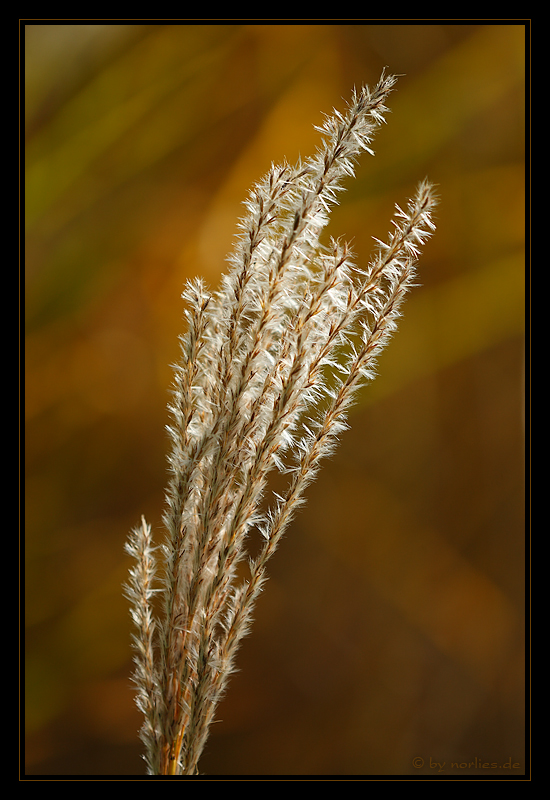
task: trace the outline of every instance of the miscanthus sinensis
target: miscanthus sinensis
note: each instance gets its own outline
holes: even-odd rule
[[[323,460],[332,451],[358,389],[374,377],[375,360],[395,329],[403,299],[414,281],[419,249],[434,229],[431,214],[435,201],[431,185],[423,181],[404,210],[398,206],[387,241],[376,240],[375,254],[366,268],[356,268],[346,245],[338,240],[322,246],[320,239],[345,178],[352,177],[357,156],[369,149],[373,133],[384,120],[385,102],[397,79],[383,74],[376,87],[355,92],[345,114],[334,111],[321,128],[322,144],[315,156],[294,166],[274,166],[251,191],[230,266],[217,291],[209,293],[200,279],[190,282],[185,289],[187,328],[181,338],[181,358],[176,366],[171,413],[170,479],[165,516],[166,538],[161,548],[154,547],[150,527],[145,521],[129,537],[127,550],[136,560],[126,591],[132,603],[138,705],[145,717],[141,733],[149,775],[193,775],[234,662],[239,643],[248,630],[256,600],[266,579],[266,566]],[[287,476],[286,490],[272,494],[267,512],[262,504],[273,468]],[[260,537],[255,556],[247,554],[249,536]],[[160,549],[163,571],[157,582],[155,558]],[[248,561],[244,579],[241,561]],[[155,594],[163,601],[157,610]]]

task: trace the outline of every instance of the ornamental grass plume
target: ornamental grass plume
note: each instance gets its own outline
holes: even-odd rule
[[[385,103],[397,80],[383,73],[376,87],[355,92],[345,114],[334,111],[321,128],[322,145],[313,157],[294,166],[272,166],[265,178],[252,189],[228,271],[216,293],[208,292],[200,279],[189,282],[185,290],[187,330],[180,338],[182,356],[176,366],[170,411],[170,478],[164,522],[166,533],[162,547],[153,546],[151,527],[144,521],[132,532],[125,549],[136,559],[125,591],[133,606],[136,701],[145,718],[141,733],[149,775],[194,775],[218,705],[234,666],[238,645],[249,628],[255,603],[266,580],[266,567],[325,457],[332,453],[358,389],[374,377],[375,360],[394,332],[404,297],[414,281],[419,249],[434,229],[431,214],[436,201],[430,183],[422,181],[405,211],[398,206],[387,241],[376,240],[375,254],[364,270],[356,267],[346,244],[333,239],[327,247],[319,242],[344,178],[353,176],[355,161],[362,151],[369,151],[374,132],[384,120]],[[268,477],[274,468],[287,477],[283,493],[269,492]],[[163,572],[157,581],[156,555],[160,549]],[[256,538],[254,558],[247,550],[252,533]],[[156,595],[161,602],[160,611],[154,611]],[[265,510],[264,495],[272,497]]]

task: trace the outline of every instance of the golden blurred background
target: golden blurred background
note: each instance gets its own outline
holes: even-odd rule
[[[186,279],[201,275],[213,288],[221,275],[248,189],[275,162],[309,156],[320,142],[314,128],[333,107],[342,109],[354,85],[375,84],[383,68],[402,76],[390,100],[391,114],[373,142],[377,157],[364,156],[328,231],[351,240],[360,264],[372,254],[372,236],[385,238],[395,202],[403,204],[426,175],[439,186],[438,228],[420,263],[420,286],[410,295],[399,332],[380,360],[378,379],[362,393],[336,456],[323,469],[271,566],[270,577],[200,765],[209,775],[433,775],[468,776],[524,773],[525,496],[524,459],[526,25],[413,23],[153,24],[27,24],[24,31],[26,127],[25,380],[25,775],[140,776],[144,771],[131,683],[130,618],[121,590],[129,564],[122,548],[128,531],[144,513],[160,536],[166,471],[168,390],[182,326],[181,292]]]

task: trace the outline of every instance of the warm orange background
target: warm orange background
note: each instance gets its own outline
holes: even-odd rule
[[[420,264],[420,283],[405,306],[401,328],[379,364],[380,376],[362,395],[337,455],[326,465],[275,559],[251,630],[200,766],[210,775],[431,775],[430,759],[445,763],[443,775],[477,774],[470,761],[520,763],[502,774],[524,772],[524,562],[525,62],[526,28],[520,24],[34,24],[26,26],[26,240],[25,461],[26,769],[28,775],[143,775],[137,734],[140,721],[130,686],[129,614],[120,590],[129,564],[122,547],[128,530],[144,513],[159,533],[166,476],[166,402],[182,315],[180,293],[186,278],[202,275],[212,287],[218,281],[249,186],[274,162],[310,155],[320,140],[313,127],[334,107],[342,108],[354,85],[375,83],[384,67],[403,75],[390,102],[392,112],[375,141],[376,158],[364,157],[329,230],[352,240],[360,262],[369,259],[373,236],[386,237],[394,202],[403,203],[425,175],[439,185],[438,229]]]

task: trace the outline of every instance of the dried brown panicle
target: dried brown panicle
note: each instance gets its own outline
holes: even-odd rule
[[[405,211],[398,207],[387,242],[378,241],[374,256],[365,270],[356,268],[345,244],[333,240],[327,248],[319,242],[344,178],[353,176],[357,156],[369,149],[374,132],[384,120],[385,103],[397,80],[383,74],[375,88],[355,92],[345,114],[335,111],[320,129],[324,141],[315,156],[295,166],[274,166],[250,194],[229,270],[217,292],[209,294],[199,279],[188,284],[185,291],[187,330],[181,338],[181,359],[175,367],[170,433],[172,444],[162,560],[163,579],[155,586],[155,550],[146,521],[131,533],[126,550],[137,560],[125,590],[132,603],[138,705],[146,718],[141,732],[148,772],[157,775],[197,775],[198,763],[216,708],[231,673],[239,643],[248,630],[256,599],[266,579],[266,566],[324,458],[332,452],[358,388],[373,378],[376,359],[395,329],[403,299],[413,283],[419,250],[434,229],[431,214],[436,202],[431,184],[422,181]],[[274,495],[268,511],[260,514],[260,504],[273,468],[288,476],[286,491]],[[261,534],[260,553],[253,559],[247,554],[247,538],[253,528]],[[162,597],[162,610],[156,620],[152,608],[154,592]],[[247,558],[249,575],[243,580],[236,566]]]

